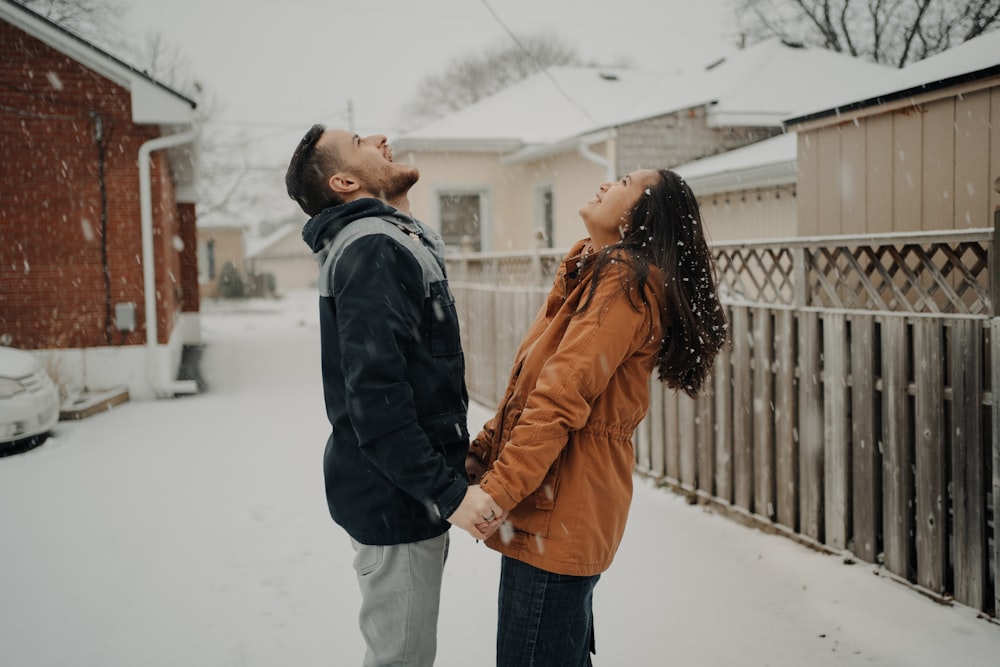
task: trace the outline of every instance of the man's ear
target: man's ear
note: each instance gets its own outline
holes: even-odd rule
[[[333,192],[343,195],[352,193],[360,189],[361,185],[354,177],[349,174],[343,172],[339,172],[329,178],[328,183]]]

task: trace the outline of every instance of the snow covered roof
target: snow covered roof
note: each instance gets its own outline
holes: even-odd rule
[[[664,97],[670,82],[677,80],[677,74],[617,69],[602,69],[578,67],[553,67],[545,72],[534,75],[493,96],[481,100],[452,114],[406,134],[395,141],[396,147],[463,141],[479,145],[496,146],[502,152],[525,145],[545,144],[619,122],[627,111],[652,109],[653,114],[663,105],[652,102]]]
[[[133,121],[138,124],[189,124],[193,122],[193,111],[196,106],[195,102],[143,72],[26,7],[10,0],[0,0],[0,19],[19,29],[108,79],[122,86],[131,92]]]
[[[769,40],[721,59],[709,67],[685,72],[667,72],[575,67],[557,67],[535,75],[503,91],[402,136],[393,143],[402,150],[494,150],[501,152],[547,145],[616,126],[685,109],[709,104],[709,125],[781,126],[781,120],[803,109],[812,107],[816,97],[888,68],[821,49]]]
[[[895,100],[978,80],[1000,76],[1000,31],[995,31],[980,36],[947,50],[901,69],[893,69],[883,75],[860,80],[837,96],[831,95],[826,98],[830,101],[823,105],[814,105],[804,114],[786,120],[786,124],[794,124],[829,116],[838,115],[846,111],[880,105]]]
[[[703,195],[744,189],[792,184],[797,181],[797,147],[796,134],[788,133],[733,150],[671,168],[686,180],[696,194]]]
[[[302,228],[302,224],[290,222],[277,228],[269,234],[263,237],[254,237],[247,239],[247,244],[246,255],[247,259],[256,257],[288,236],[293,233],[300,233]]]

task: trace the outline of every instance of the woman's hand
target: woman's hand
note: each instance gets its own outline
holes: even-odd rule
[[[470,453],[466,456],[465,467],[469,483],[472,484],[479,484],[483,475],[486,471],[486,465],[484,461],[474,454]]]

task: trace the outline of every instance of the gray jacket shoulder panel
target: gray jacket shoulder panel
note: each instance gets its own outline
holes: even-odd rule
[[[421,267],[425,298],[430,297],[430,284],[446,279],[442,267],[443,257],[437,257],[443,250],[443,245],[429,229],[421,225],[422,235],[407,233],[395,224],[382,218],[370,217],[354,221],[336,236],[327,248],[321,263],[318,284],[320,295],[326,297],[332,296],[334,269],[338,260],[352,243],[362,238],[376,234],[383,234],[394,239],[411,254]]]

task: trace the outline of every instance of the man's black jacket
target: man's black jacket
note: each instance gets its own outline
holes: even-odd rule
[[[326,209],[307,223],[302,233],[320,265],[319,287],[323,386],[328,417],[333,427],[325,452],[324,467],[327,499],[332,518],[362,544],[398,544],[428,539],[442,534],[450,526],[445,520],[458,508],[467,488],[464,466],[468,445],[467,396],[457,314],[444,272],[443,245],[434,231],[376,199],[363,199]]]

